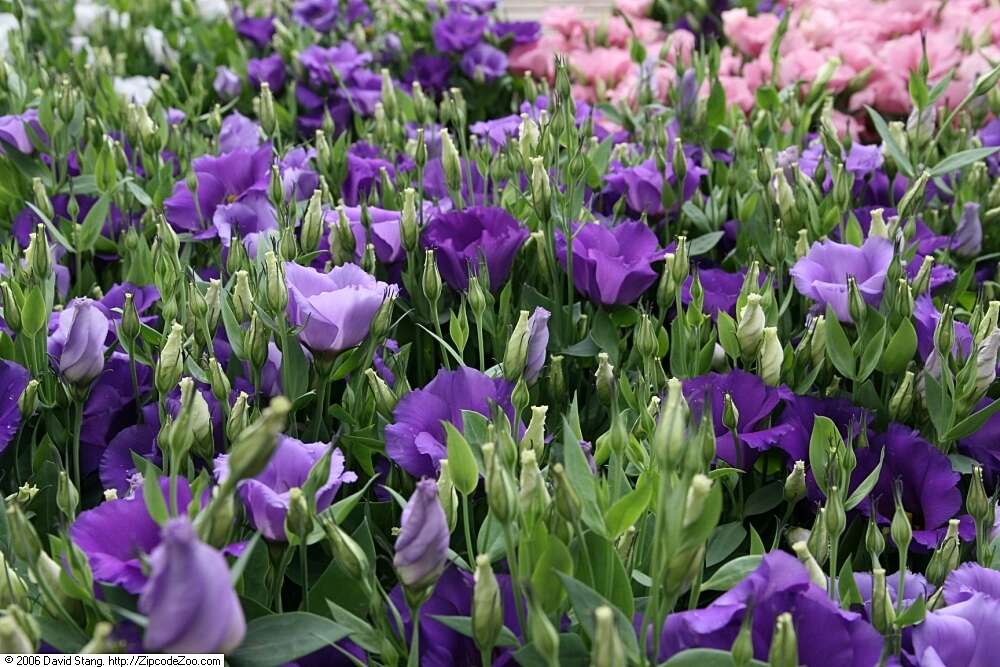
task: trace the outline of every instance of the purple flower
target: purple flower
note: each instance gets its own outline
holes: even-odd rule
[[[412,57],[410,67],[403,80],[410,84],[417,81],[425,91],[431,94],[437,94],[445,89],[452,70],[451,60],[446,57],[426,54],[418,52]]]
[[[422,242],[425,248],[434,249],[439,269],[444,280],[455,290],[462,291],[467,290],[470,271],[478,276],[480,260],[484,259],[488,268],[490,289],[495,292],[505,283],[512,267],[515,256],[529,234],[528,230],[503,208],[475,206],[464,210],[443,213],[433,218],[423,231]]]
[[[294,487],[302,488],[315,464],[322,458],[329,446],[324,442],[306,443],[283,434],[279,439],[276,449],[265,469],[254,478],[238,482],[238,492],[254,527],[268,539],[274,541],[286,541],[285,520],[289,507],[289,490]],[[338,448],[331,453],[329,477],[316,491],[316,512],[321,512],[330,506],[334,497],[342,484],[356,481],[356,474],[345,470],[345,457]],[[229,476],[228,455],[221,455],[215,461],[215,475],[220,484]]]
[[[995,147],[1000,146],[1000,118],[994,118],[981,129],[978,135],[983,147]],[[1000,176],[1000,153],[996,152],[986,158],[990,176],[994,178]]]
[[[928,293],[918,296],[914,303],[913,320],[917,337],[919,354],[922,359],[927,360],[934,348],[934,334],[942,314],[935,306],[932,298]],[[964,356],[969,354],[972,344],[972,334],[967,324],[954,319],[953,332],[954,341],[952,348],[953,353],[960,353]]]
[[[440,460],[446,457],[446,433],[442,423],[446,420],[461,430],[463,425],[462,411],[473,411],[489,418],[495,405],[501,408],[512,422],[515,417],[511,400],[512,385],[501,378],[491,378],[478,370],[463,367],[452,371],[441,369],[430,383],[403,396],[394,409],[393,422],[385,427],[386,455],[412,476],[436,476]]]
[[[47,138],[38,120],[38,113],[36,109],[28,109],[23,114],[0,116],[0,142],[14,148],[21,153],[30,154],[34,152],[34,146],[28,133],[30,129],[40,140],[45,141]],[[0,153],[5,149],[0,146]]]
[[[99,473],[102,487],[106,489],[115,489],[121,497],[125,497],[129,492],[132,482],[140,471],[136,469],[133,456],[137,455],[160,466],[162,456],[157,444],[159,425],[158,415],[153,412],[145,423],[129,426],[117,432],[104,449],[100,461]]]
[[[935,611],[927,615],[923,623],[916,627],[913,632],[914,664],[920,667],[987,667],[994,664],[1000,647],[996,642],[1000,634],[1000,600],[981,593],[977,593],[960,602]]]
[[[48,351],[64,380],[74,385],[87,385],[99,376],[104,367],[105,342],[110,327],[107,317],[97,302],[90,299],[76,298],[58,315],[58,326],[54,334],[48,338]]]
[[[252,58],[248,60],[247,65],[248,79],[255,89],[259,89],[265,81],[275,95],[283,90],[286,80],[286,68],[283,60],[278,53],[264,58]]]
[[[1000,571],[982,566],[974,562],[969,562],[963,564],[949,574],[944,584],[943,596],[947,604],[952,605],[966,600],[977,594],[982,594],[1000,601]]]
[[[745,270],[740,270],[734,273],[730,273],[722,269],[709,268],[696,270],[702,287],[704,297],[703,302],[704,311],[714,319],[720,311],[735,315],[736,306],[745,277]],[[688,277],[685,282],[681,293],[682,303],[687,306],[691,300],[691,286],[694,278]],[[762,274],[761,283],[766,279]]]
[[[528,320],[528,342],[525,367],[523,374],[525,381],[529,384],[534,382],[544,365],[549,338],[548,323],[551,313],[543,307],[536,307]]]
[[[220,156],[201,156],[191,163],[197,182],[197,203],[185,180],[176,182],[172,196],[164,201],[164,212],[169,223],[180,232],[192,232],[196,240],[217,236],[216,228],[211,224],[218,213],[224,217],[227,207],[240,203],[243,198],[266,194],[271,166],[271,147],[266,145],[256,150],[237,149]]]
[[[739,633],[745,614],[752,613],[751,628],[754,658],[766,661],[777,617],[782,613],[791,613],[798,642],[798,659],[802,665],[837,665],[843,667],[869,667],[878,663],[882,648],[882,639],[878,632],[857,613],[843,610],[827,596],[826,592],[811,583],[804,566],[795,558],[783,552],[774,551],[766,555],[758,567],[739,584],[705,608],[671,614],[666,621],[662,634],[660,661],[689,648],[709,648],[728,651]]]
[[[327,48],[312,44],[299,55],[299,61],[308,73],[309,82],[311,86],[318,87],[326,85],[332,85],[336,83],[331,72],[331,68],[335,70],[341,80],[346,80],[354,70],[367,66],[372,61],[372,54],[365,52],[359,52],[351,42],[344,42],[338,45]]]
[[[120,586],[130,593],[139,593],[148,580],[142,565],[142,558],[151,553],[160,542],[160,528],[150,515],[146,506],[139,479],[137,492],[127,497],[103,502],[95,508],[81,512],[69,529],[70,538],[87,556],[96,581],[115,586]],[[190,487],[186,479],[179,477],[177,488],[178,509],[184,513],[191,501]],[[161,479],[161,491],[168,492],[168,479]]]
[[[402,513],[399,532],[395,545],[393,564],[402,585],[413,590],[420,590],[432,585],[438,580],[446,565],[450,534],[447,520],[439,500],[436,481],[424,478],[417,485]]]
[[[390,161],[382,157],[377,148],[366,143],[360,142],[354,145],[348,150],[347,161],[347,170],[342,189],[342,193],[345,203],[350,206],[356,206],[366,199],[371,191],[378,187],[381,169],[385,168],[390,178],[395,177],[395,167]]]
[[[807,254],[790,269],[797,291],[821,305],[831,307],[840,321],[852,322],[849,310],[848,277],[853,276],[863,297],[869,304],[876,305],[880,302],[887,271],[893,257],[893,246],[888,240],[870,236],[861,247],[829,241],[816,242]]]
[[[216,93],[222,98],[228,100],[239,96],[242,89],[242,83],[238,74],[225,66],[220,66],[216,68],[216,76],[213,83],[213,87]]]
[[[706,401],[710,402],[717,443],[717,451],[719,458],[734,466],[741,464],[744,468],[756,458],[756,452],[764,451],[777,444],[780,438],[788,434],[793,428],[790,424],[782,424],[772,427],[768,426],[768,418],[783,399],[791,398],[790,392],[784,388],[768,387],[758,376],[739,369],[735,369],[725,374],[711,373],[683,381],[683,391],[695,419],[701,419]],[[739,413],[737,432],[740,442],[740,452],[736,449],[732,435],[723,423],[723,416],[726,394],[730,395]]]
[[[463,52],[480,43],[489,21],[488,17],[482,16],[475,16],[460,12],[452,12],[444,17],[436,20],[432,28],[433,42],[437,50],[443,52]]]
[[[857,451],[857,467],[852,476],[852,486],[866,477],[876,466],[883,448],[885,453],[880,476],[871,494],[872,502],[859,506],[867,515],[874,511],[876,519],[881,525],[888,525],[894,512],[893,488],[896,480],[901,480],[903,489],[902,499],[904,508],[911,517],[914,543],[925,548],[935,548],[946,531],[948,521],[956,516],[962,507],[962,494],[958,487],[961,475],[953,470],[949,458],[908,426],[892,423],[885,432],[874,437],[869,448]],[[959,533],[964,542],[975,536],[970,518],[963,515]]]
[[[979,254],[982,248],[983,232],[979,214],[980,204],[976,202],[970,202],[965,204],[957,226],[951,240],[950,247],[958,255],[964,257],[973,257]]]
[[[485,43],[480,43],[465,52],[461,59],[460,66],[463,72],[475,81],[490,82],[502,76],[506,73],[508,62],[507,55],[495,47]]]
[[[346,264],[334,268],[327,274],[288,261],[285,265],[286,284],[289,290],[288,315],[293,326],[301,327],[298,337],[315,354],[332,355],[356,346],[368,337],[372,321],[385,299],[395,295],[397,288],[379,281],[356,265]]]
[[[312,28],[319,32],[325,33],[330,31],[336,23],[338,16],[338,4],[333,0],[296,0],[292,10],[292,16],[299,24]]]
[[[217,208],[212,220],[224,249],[228,249],[234,237],[241,239],[251,258],[256,258],[258,248],[263,238],[278,229],[276,214],[265,191],[258,190],[247,194],[237,201]]]
[[[84,474],[88,474],[96,468],[106,448],[115,434],[136,422],[135,389],[132,383],[130,367],[127,355],[121,352],[113,352],[108,359],[103,370],[92,385],[84,408],[81,432],[81,469]],[[138,392],[140,396],[151,389],[152,369],[144,364],[136,363],[136,378],[139,385]]]
[[[637,214],[660,215],[663,211],[662,197],[663,179],[663,174],[657,169],[655,160],[651,158],[640,164],[630,167],[623,167],[619,164],[611,167],[605,178],[607,192],[624,197],[629,208]]]
[[[870,173],[880,168],[884,161],[880,145],[864,145],[856,142],[852,144],[844,163],[845,169],[853,174],[857,177],[861,177]]]
[[[847,437],[849,431],[858,432],[862,424],[866,425],[871,418],[863,409],[854,405],[846,399],[838,398],[821,398],[797,395],[784,398],[785,407],[777,425],[790,425],[789,431],[785,432],[776,446],[786,452],[792,460],[808,460],[808,447],[816,416],[824,416],[830,418],[839,428],[842,436]]]
[[[21,366],[11,361],[5,360],[0,360],[0,452],[4,451],[19,429],[22,417],[19,406],[19,401],[31,378],[29,372]]]
[[[160,544],[153,550],[150,559],[151,571],[150,578],[139,599],[139,610],[149,618],[143,639],[143,646],[146,650],[173,653],[223,653],[233,650],[242,642],[246,629],[244,614],[231,580],[228,564],[220,552],[200,541],[189,519],[184,516],[170,519],[163,528]]]
[[[233,111],[223,119],[219,137],[219,150],[224,154],[238,149],[251,150],[257,150],[261,144],[261,130],[259,125],[254,121],[244,116],[237,111]]]
[[[573,236],[573,279],[576,289],[595,302],[606,306],[632,304],[657,280],[657,274],[652,267],[652,263],[663,258],[663,251],[659,249],[656,235],[645,225],[638,222],[626,222],[610,228],[597,223],[575,225]],[[567,244],[562,232],[556,232],[556,252],[559,263],[565,271],[567,265]]]
[[[309,198],[319,186],[319,175],[310,164],[315,157],[315,150],[299,147],[290,150],[280,162],[280,166],[284,198],[289,201],[301,201]]]
[[[992,476],[1000,472],[1000,413],[994,413],[973,433],[959,441],[959,447],[961,452],[971,457],[983,466],[985,472]],[[982,398],[975,407],[975,411],[981,410],[993,401],[989,398]]]
[[[264,48],[270,43],[276,30],[274,23],[274,17],[258,17],[242,16],[234,21],[235,27],[238,34],[252,43],[259,48]]]
[[[367,230],[362,222],[362,207],[343,207],[355,239],[355,259],[360,262],[368,242],[373,244],[377,260],[384,265],[399,265],[405,258],[405,252],[402,246],[400,226],[401,212],[368,206],[367,211],[370,223]],[[324,218],[328,228],[338,220],[338,211],[326,211]]]
[[[469,129],[472,134],[486,138],[492,148],[498,149],[507,143],[509,138],[518,136],[521,119],[518,115],[510,115],[485,121],[479,121],[470,125]]]
[[[541,24],[535,21],[506,21],[504,22],[497,22],[492,26],[491,31],[498,40],[503,41],[508,38],[511,44],[516,45],[523,45],[530,44],[541,38]]]

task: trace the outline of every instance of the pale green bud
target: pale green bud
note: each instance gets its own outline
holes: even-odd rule
[[[183,339],[184,329],[182,325],[175,322],[171,325],[170,331],[161,352],[154,374],[154,383],[161,397],[166,396],[177,383],[183,370]]]
[[[804,463],[801,459],[794,462],[793,470],[786,478],[784,486],[784,498],[789,504],[793,504],[797,502],[805,496],[806,488],[806,481]]]
[[[890,239],[889,230],[884,218],[884,212],[882,208],[877,208],[871,211],[871,219],[869,237],[878,237],[888,239]]]
[[[811,582],[822,589],[826,589],[827,580],[822,568],[810,552],[807,543],[803,541],[799,541],[792,545],[793,550],[800,561],[805,566]]]
[[[889,634],[894,632],[895,611],[887,586],[885,569],[875,568],[872,572],[872,593],[871,618],[873,626],[882,634]]]
[[[234,482],[256,476],[267,464],[277,444],[277,437],[284,429],[291,404],[285,397],[279,396],[272,399],[269,407],[265,408],[258,419],[243,430],[234,443],[229,458],[230,476]]]
[[[309,253],[317,250],[323,231],[324,217],[322,203],[322,191],[318,189],[312,193],[305,212],[300,232],[300,244],[303,252]]]
[[[770,667],[798,667],[799,663],[798,658],[797,639],[791,614],[786,612],[779,615],[777,619],[768,657]]]
[[[367,586],[372,570],[370,561],[366,552],[356,541],[329,518],[325,517],[322,520],[322,526],[329,542],[336,560],[353,579]]]
[[[760,349],[758,371],[764,382],[771,386],[777,386],[780,382],[781,370],[784,359],[784,351],[780,340],[777,336],[777,327],[765,327],[763,331],[763,342]]]
[[[422,285],[425,296],[430,303],[434,304],[439,300],[442,289],[442,282],[436,261],[434,249],[426,249],[425,254],[424,268],[422,279]]]
[[[519,318],[508,341],[503,362],[504,378],[513,381],[521,377],[525,366],[529,339],[529,310],[520,310]]]
[[[547,414],[548,406],[532,406],[529,424],[521,441],[520,446],[521,451],[532,451],[537,458],[543,454],[545,433],[545,422]]]
[[[626,659],[624,646],[616,628],[613,610],[607,606],[600,606],[595,611],[595,622],[594,639],[591,657],[591,667],[619,667],[626,664]]]
[[[499,585],[491,567],[489,557],[485,555],[479,555],[476,560],[471,616],[472,634],[477,647],[482,651],[491,651],[495,644],[504,625],[503,610]]]
[[[552,501],[538,467],[536,455],[533,450],[528,449],[521,452],[521,463],[519,497],[519,507],[523,516],[530,519],[540,517]]]
[[[764,336],[764,330],[766,321],[764,312],[760,304],[762,298],[759,294],[750,293],[747,297],[746,303],[739,313],[736,332],[741,352],[744,358],[751,359],[756,355],[761,346]]]
[[[460,192],[461,182],[461,161],[457,150],[447,129],[440,129],[441,149],[441,159],[447,187],[452,192]]]
[[[686,528],[695,523],[701,516],[704,510],[705,503],[711,492],[712,486],[712,481],[706,475],[700,474],[696,474],[691,480],[687,494],[683,525]]]
[[[681,462],[686,442],[686,436],[689,408],[682,391],[682,383],[677,378],[671,378],[667,384],[667,396],[666,401],[661,407],[659,420],[653,435],[653,446],[654,452],[664,467],[673,467]]]

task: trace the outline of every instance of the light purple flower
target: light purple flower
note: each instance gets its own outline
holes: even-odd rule
[[[90,299],[79,298],[74,300],[58,315],[58,328],[48,340],[48,353],[53,359],[63,379],[67,382],[77,385],[87,385],[99,376],[104,367],[105,342],[110,326],[107,316],[97,302]]]
[[[434,584],[442,573],[446,564],[450,533],[447,520],[439,500],[436,481],[424,478],[418,484],[402,513],[399,534],[395,543],[395,552],[393,564],[403,586],[416,590],[423,589]]]
[[[480,43],[465,52],[461,59],[460,66],[463,72],[475,81],[490,82],[502,76],[506,73],[508,62],[507,56],[500,50],[486,43]]]
[[[252,58],[248,60],[247,65],[248,78],[254,88],[259,89],[262,83],[266,82],[274,94],[279,94],[284,88],[287,74],[285,64],[282,58],[278,53],[264,58]]]
[[[813,245],[808,254],[800,259],[790,271],[798,291],[818,304],[831,307],[840,321],[852,322],[849,310],[848,277],[853,276],[862,295],[869,304],[876,305],[880,302],[887,271],[893,257],[893,245],[888,241],[878,237],[869,237],[861,247],[829,241],[818,242]]]
[[[223,99],[228,100],[239,96],[242,88],[242,83],[238,74],[225,66],[218,66],[216,69],[216,76],[213,83],[213,87],[216,93]]]
[[[219,150],[223,153],[227,153],[237,149],[254,150],[258,149],[262,142],[260,126],[254,121],[244,116],[237,111],[233,111],[223,119],[219,137]]]
[[[927,615],[923,623],[916,627],[913,632],[914,664],[920,667],[989,667],[995,664],[1000,648],[1000,600],[981,593],[977,593],[959,602],[937,610]]]
[[[480,43],[489,21],[487,16],[475,16],[460,12],[451,12],[446,16],[437,20],[432,27],[432,32],[435,48],[439,51],[447,53],[452,52],[463,52]]]
[[[548,323],[551,313],[543,307],[536,307],[530,317],[528,323],[528,343],[525,367],[523,374],[524,380],[529,384],[534,382],[544,365],[549,338]]]
[[[603,305],[632,304],[657,280],[657,274],[652,267],[652,263],[663,258],[656,236],[647,225],[637,222],[626,222],[611,228],[595,223],[576,225],[573,234],[573,281],[576,289],[595,302]],[[556,232],[556,252],[558,260],[563,269],[567,269],[567,244],[562,232]]]
[[[960,219],[951,240],[950,247],[958,255],[964,257],[973,257],[979,254],[982,248],[983,232],[979,213],[981,205],[977,202],[970,202],[965,204],[961,214]]]

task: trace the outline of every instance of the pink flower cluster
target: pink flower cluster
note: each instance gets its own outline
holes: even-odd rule
[[[782,40],[777,81],[782,87],[800,82],[808,86],[827,62],[835,58],[840,62],[827,86],[836,93],[845,90],[853,80],[864,84],[850,96],[846,111],[856,112],[868,104],[888,114],[906,114],[911,108],[908,90],[908,75],[919,66],[922,54],[921,35],[925,36],[931,83],[941,80],[953,67],[957,70],[943,101],[952,106],[965,96],[976,76],[990,70],[989,60],[1000,60],[1000,4],[987,0],[794,0],[789,3],[791,14],[788,31]],[[781,18],[775,14],[749,15],[745,9],[734,9],[722,13],[724,31],[730,45],[723,49],[720,80],[727,93],[727,100],[748,111],[753,106],[755,89],[771,80],[773,67],[768,50]]]
[[[790,0],[782,10],[792,12],[788,30],[782,41],[777,82],[782,87],[799,83],[807,88],[826,64],[836,58],[839,62],[827,86],[836,93],[855,86],[844,112],[855,114],[869,104],[888,114],[909,113],[908,75],[919,66],[922,53],[921,36],[925,37],[932,84],[942,79],[953,67],[956,73],[943,98],[945,104],[954,105],[967,93],[976,76],[989,70],[991,61],[1000,61],[1000,5],[990,0]],[[575,7],[553,8],[542,17],[546,31],[538,42],[516,47],[510,54],[510,68],[516,73],[530,72],[537,76],[552,79],[555,54],[565,54],[574,75],[574,94],[587,102],[633,100],[642,75],[650,78],[655,94],[662,99],[675,76],[675,65],[687,63],[696,42],[695,35],[683,29],[667,34],[659,22],[647,18],[652,0],[617,0],[616,6],[629,20],[616,15],[601,21],[584,21]],[[752,17],[744,8],[722,12],[723,29],[729,44],[723,48],[719,78],[729,101],[747,111],[754,106],[756,88],[770,82],[773,68],[768,50],[781,15],[767,12]],[[645,44],[650,64],[642,68],[631,60],[628,46],[632,36]],[[834,121],[844,129],[850,116],[838,113]]]
[[[675,76],[674,66],[679,62],[688,62],[696,37],[689,31],[679,30],[667,35],[659,22],[646,17],[651,6],[651,0],[617,0],[616,6],[628,19],[613,15],[602,21],[585,21],[576,7],[569,6],[548,9],[541,20],[546,31],[541,39],[531,44],[516,47],[508,54],[511,71],[520,74],[529,72],[535,76],[551,80],[554,76],[554,58],[559,53],[566,57],[574,78],[574,97],[586,102],[631,100],[638,88],[641,74],[639,65],[632,61],[629,48],[632,37],[643,43],[650,58],[654,60],[662,53],[665,58],[647,73],[660,96],[664,96]]]

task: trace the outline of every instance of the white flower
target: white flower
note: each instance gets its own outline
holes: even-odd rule
[[[156,64],[162,66],[172,66],[177,64],[179,56],[176,50],[171,47],[164,34],[161,30],[152,26],[147,26],[143,31],[143,41],[147,51]]]
[[[158,80],[151,77],[139,76],[133,76],[131,77],[115,77],[113,83],[114,91],[129,101],[144,106],[151,100],[159,84]]]
[[[229,9],[226,0],[196,0],[196,11],[201,18],[207,20],[214,20],[222,18],[228,15]]]
[[[9,33],[18,29],[19,24],[15,16],[9,13],[0,13],[0,57],[6,58],[10,52],[9,39]]]
[[[120,13],[115,9],[96,3],[91,0],[81,0],[74,5],[74,21],[72,32],[77,35],[92,34],[105,26],[120,29],[127,29],[130,24],[130,15],[126,12]]]

